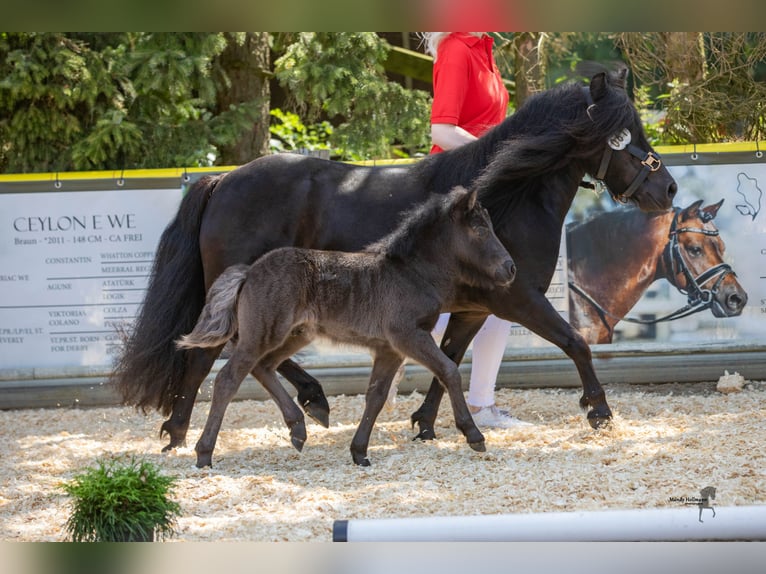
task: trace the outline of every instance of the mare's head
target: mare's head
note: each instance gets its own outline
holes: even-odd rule
[[[477,193],[458,186],[445,195],[431,194],[428,200],[407,212],[396,230],[366,249],[385,254],[387,258],[417,265],[416,258],[425,259],[433,267],[451,275],[458,273],[460,283],[488,288],[510,285],[515,278],[516,268],[511,256],[495,234],[488,213],[477,200]]]
[[[741,315],[749,297],[737,280],[736,275],[729,265],[724,262],[725,245],[713,220],[724,200],[703,208],[701,199],[684,208],[677,210],[670,232],[670,240],[664,258],[669,280],[678,288],[688,294],[690,298],[699,297],[710,306],[712,313],[717,317],[727,317]]]
[[[635,203],[643,212],[664,211],[672,207],[672,202],[677,190],[677,185],[658,154],[654,152],[647,139],[639,116],[626,91],[627,67],[614,72],[602,71],[592,76],[589,86],[583,89],[585,110],[584,129],[590,132],[586,138],[593,142],[593,152],[585,160],[586,170],[591,176],[605,184],[616,200]]]

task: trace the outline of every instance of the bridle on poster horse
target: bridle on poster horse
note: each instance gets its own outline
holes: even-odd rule
[[[644,324],[653,324],[678,319],[716,306],[723,315],[723,310],[717,299],[721,284],[728,275],[736,275],[731,266],[725,263],[714,265],[696,277],[692,273],[683,256],[679,242],[679,235],[683,233],[696,233],[708,236],[719,236],[718,229],[706,229],[699,227],[679,227],[679,217],[682,209],[675,206],[673,219],[669,232],[669,239],[663,251],[662,258],[668,280],[678,291],[687,296],[687,305],[665,316],[654,319],[640,319],[616,316],[605,309],[586,292],[573,282],[569,281],[569,287],[593,306],[604,321],[606,316],[631,323]],[[714,219],[712,215],[703,212],[700,217],[704,223]],[[676,280],[678,275],[683,275],[687,284],[682,287]],[[703,287],[713,281],[711,289]]]

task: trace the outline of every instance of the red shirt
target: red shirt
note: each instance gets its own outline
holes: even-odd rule
[[[478,137],[490,128],[502,122],[506,116],[509,97],[494,59],[492,51],[494,40],[489,36],[478,37],[467,33],[455,32],[444,38],[439,44],[433,70],[434,95],[431,113],[431,124],[454,124]],[[431,153],[443,151],[439,146],[433,145]]]

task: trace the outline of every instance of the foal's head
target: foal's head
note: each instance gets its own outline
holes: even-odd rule
[[[515,279],[515,266],[510,255],[494,233],[488,213],[477,201],[477,193],[458,186],[445,195],[434,194],[424,203],[408,212],[396,230],[366,250],[384,253],[387,258],[418,264],[414,259],[427,260],[435,268],[451,274],[458,273],[461,283],[489,288],[508,285]]]

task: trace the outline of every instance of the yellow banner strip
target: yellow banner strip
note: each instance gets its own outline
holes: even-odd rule
[[[185,175],[196,173],[227,172],[232,170],[239,166],[212,166],[210,167],[150,169],[127,170],[93,171],[14,174],[0,174],[0,182],[27,182],[79,180],[101,180],[144,179],[181,178]],[[654,149],[661,155],[676,154],[752,152],[762,152],[759,142],[734,142],[710,144],[658,146]],[[383,160],[370,160],[350,163],[373,166],[405,165],[417,160],[411,159],[385,159]]]

